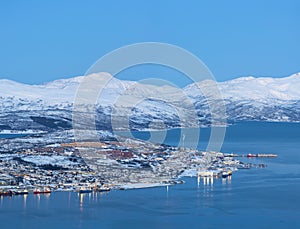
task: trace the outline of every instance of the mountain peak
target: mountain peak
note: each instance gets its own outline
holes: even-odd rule
[[[72,84],[80,84],[84,78],[84,76],[77,76],[75,77],[63,79],[60,79],[49,82],[44,84],[45,87],[60,88],[64,88],[69,85]]]
[[[0,79],[0,85],[21,85],[23,84],[12,80],[6,79]]]
[[[245,100],[261,100],[268,99],[291,100],[300,100],[300,73],[296,73],[290,76],[281,78],[263,77],[256,77],[250,76],[238,78],[223,82],[217,83],[221,92],[225,98],[228,98],[238,100],[244,99]],[[22,84],[11,80],[5,79],[0,79],[0,96],[8,97],[9,96],[15,96],[19,98],[39,98],[51,101],[58,95],[64,101],[68,101],[72,102],[79,85],[83,80],[85,76],[78,76],[76,77],[56,80],[42,85],[32,85]],[[106,85],[107,89],[107,100],[112,94],[117,95],[121,95],[124,90],[134,84],[134,81],[124,81],[114,78]],[[210,80],[205,80],[203,81],[194,83],[185,87],[184,90],[188,95],[195,96],[199,95],[199,87],[209,89],[212,85]]]

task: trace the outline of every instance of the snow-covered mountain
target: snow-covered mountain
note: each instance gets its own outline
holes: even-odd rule
[[[300,72],[284,78],[273,78],[269,77],[261,78],[256,78],[252,76],[247,77],[243,77],[223,82],[218,83],[219,88],[222,93],[224,99],[233,100],[254,100],[258,101],[275,100],[289,101],[292,100],[300,100]],[[196,86],[206,87],[205,82],[200,82],[193,84],[189,85],[184,89],[191,95]]]
[[[247,120],[266,121],[300,122],[300,72],[287,77],[281,78],[261,77],[263,78],[247,77],[243,77],[223,82],[219,82],[218,86],[226,105],[226,111],[228,120],[233,121]],[[207,88],[213,84],[209,84],[205,81],[189,85],[184,89],[189,96],[195,99],[195,105],[198,111],[205,110],[205,99],[202,95],[198,93],[198,87],[206,88],[207,91],[214,90]]]
[[[120,120],[128,115],[130,120],[130,127],[138,129],[151,127],[159,127],[163,121],[166,127],[195,126],[195,114],[200,124],[209,125],[212,117],[207,99],[202,93],[203,89],[209,94],[214,95],[216,91],[214,84],[208,80],[188,85],[182,90],[168,85],[158,86],[141,84],[131,81],[123,81],[113,78],[104,88],[96,106],[86,110],[90,112],[96,111],[96,122],[99,129],[111,129],[110,117]],[[0,80],[0,129],[14,129],[18,130],[37,129],[48,130],[60,128],[72,128],[72,110],[77,91],[84,79],[83,75],[75,78],[58,80],[42,85],[27,85],[8,80]],[[243,77],[224,82],[217,83],[218,88],[225,103],[228,121],[251,120],[280,121],[295,122],[300,121],[300,72],[285,78],[265,78]],[[127,128],[122,123],[118,123],[120,128]],[[135,106],[131,107],[133,102]],[[155,126],[156,120],[158,124]]]

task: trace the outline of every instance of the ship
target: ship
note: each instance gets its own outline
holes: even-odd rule
[[[14,193],[12,194],[17,195],[25,195],[29,194],[28,190],[16,190],[12,192]]]
[[[275,154],[253,154],[249,153],[248,155],[247,153],[247,157],[251,158],[256,157],[269,157],[273,158],[279,156]]]
[[[223,171],[222,174],[222,178],[227,178],[227,177],[232,175],[232,171]]]
[[[111,190],[109,187],[101,186],[103,187],[98,188],[98,191],[101,192],[107,192]]]
[[[40,190],[42,189],[35,189],[33,192],[33,194],[50,194],[51,192],[52,191],[48,188],[43,188],[45,189]]]
[[[92,189],[81,189],[77,191],[81,194],[88,193],[92,193]]]
[[[0,196],[12,196],[13,194],[14,193],[10,190],[6,191],[0,191]]]
[[[246,155],[248,156],[246,157],[250,158],[257,157],[257,154],[252,154],[250,153]]]

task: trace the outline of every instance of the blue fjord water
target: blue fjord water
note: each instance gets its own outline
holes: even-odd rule
[[[242,161],[249,161],[255,163],[267,163],[267,168],[253,168],[249,170],[240,170],[233,174],[231,182],[219,180],[215,180],[213,185],[197,184],[197,178],[185,178],[185,184],[173,186],[134,190],[114,191],[104,194],[97,193],[80,195],[76,193],[62,192],[53,193],[49,195],[28,195],[26,198],[22,196],[4,197],[0,199],[0,228],[98,228],[244,228],[300,228],[300,124],[278,123],[262,123],[250,122],[248,123],[239,123],[228,128],[225,141],[222,148],[222,152],[235,153],[276,153],[280,157],[273,159],[253,159],[241,158]],[[175,130],[168,133],[167,143],[174,143],[179,130]],[[204,145],[205,139],[209,134],[209,130],[204,130],[200,133],[204,138],[198,146]],[[139,137],[146,138],[148,133],[139,133]]]
[[[29,134],[1,134],[0,132],[0,138],[9,139],[13,138],[24,137],[28,135]]]

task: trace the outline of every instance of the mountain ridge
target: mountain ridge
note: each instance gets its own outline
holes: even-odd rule
[[[111,128],[111,119],[115,104],[120,96],[126,94],[125,104],[118,104],[117,119],[125,116],[130,111],[130,127],[134,129],[147,129],[154,120],[161,120],[167,128],[182,127],[194,127],[193,116],[190,110],[195,110],[200,125],[208,126],[212,124],[213,120],[207,98],[201,93],[201,88],[210,93],[215,94],[215,84],[208,80],[190,84],[182,89],[175,88],[167,85],[163,87],[140,84],[134,81],[124,81],[114,78],[107,84],[97,103],[95,108],[89,109],[89,112],[96,111],[96,123],[99,129]],[[57,80],[39,85],[30,85],[4,79],[0,79],[0,99],[1,103],[0,112],[0,129],[11,129],[26,130],[31,129],[46,130],[72,128],[72,116],[73,106],[77,91],[84,76],[73,77],[73,78]],[[229,122],[242,121],[267,121],[300,122],[300,81],[300,72],[283,78],[261,77],[242,77],[222,82],[217,82],[218,88],[221,93],[222,98],[216,98],[219,100],[223,99],[226,110],[226,117]],[[130,101],[141,100],[134,109],[130,109]],[[184,113],[184,120],[180,120],[178,112]],[[165,95],[168,101],[163,101]],[[120,124],[121,129],[126,127]],[[221,101],[216,101],[217,105]]]

